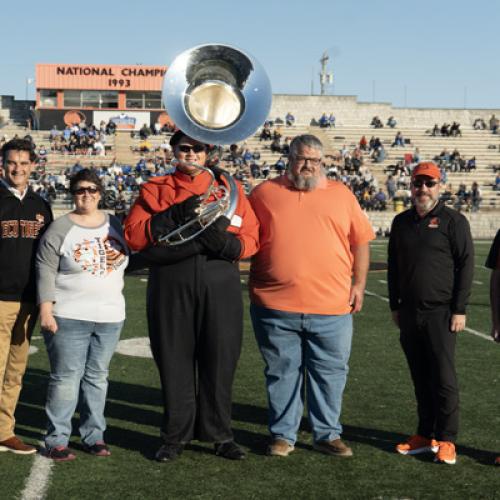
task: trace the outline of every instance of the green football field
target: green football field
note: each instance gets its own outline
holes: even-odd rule
[[[354,457],[346,459],[325,456],[313,450],[307,422],[304,418],[295,452],[287,458],[266,457],[267,417],[262,361],[246,314],[244,346],[234,386],[233,420],[236,440],[249,452],[247,460],[235,463],[215,457],[210,444],[193,442],[176,463],[158,464],[152,458],[160,443],[158,430],[161,416],[161,400],[157,371],[151,359],[115,354],[110,369],[110,381],[106,413],[108,425],[106,440],[113,451],[110,458],[92,457],[81,451],[76,434],[71,443],[78,457],[74,462],[56,464],[40,456],[18,456],[8,453],[0,454],[0,498],[96,499],[119,498],[147,499],[166,498],[364,498],[382,499],[419,498],[500,498],[500,469],[490,466],[496,452],[500,453],[500,346],[488,340],[490,325],[488,282],[490,273],[483,266],[490,242],[476,242],[475,280],[468,315],[468,331],[459,334],[457,362],[461,392],[461,427],[458,444],[458,463],[454,466],[433,464],[431,454],[412,457],[398,455],[393,451],[395,444],[414,432],[416,423],[415,405],[411,382],[398,339],[398,333],[391,321],[387,301],[386,273],[383,269],[370,272],[363,312],[356,316],[350,370],[343,406],[344,439],[353,447]],[[40,332],[35,332],[33,344],[39,351],[31,355],[17,415],[17,432],[25,440],[36,443],[41,440],[45,422],[44,403],[48,373],[48,362]],[[121,339],[147,336],[145,314],[145,279],[140,277],[128,277],[126,287],[128,318]],[[386,242],[377,241],[372,244],[373,269],[381,268],[386,259]]]

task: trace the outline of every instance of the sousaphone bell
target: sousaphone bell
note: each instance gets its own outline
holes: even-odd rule
[[[259,62],[249,55],[231,46],[219,44],[209,44],[192,48],[177,56],[165,74],[162,93],[162,98],[167,112],[177,127],[187,135],[201,142],[221,146],[239,142],[252,135],[268,116],[271,105],[272,95],[269,78]],[[209,172],[212,177],[212,184],[202,198],[197,217],[160,238],[160,242],[167,245],[177,245],[193,239],[223,214],[230,219],[234,214],[238,199],[238,191],[234,180],[228,172],[217,167],[217,175],[221,177],[225,185],[216,185],[214,172],[205,166],[194,165],[198,168]]]

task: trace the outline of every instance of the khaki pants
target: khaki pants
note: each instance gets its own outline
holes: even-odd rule
[[[4,301],[0,301],[0,442],[14,436],[15,419],[14,414],[21,390],[23,376],[26,370],[31,334],[33,330],[38,316],[35,304]]]

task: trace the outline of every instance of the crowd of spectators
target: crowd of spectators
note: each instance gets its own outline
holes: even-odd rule
[[[436,123],[430,133],[431,136],[452,137],[462,136],[462,133],[460,129],[460,125],[458,122],[454,121],[452,124],[444,123],[440,126]]]

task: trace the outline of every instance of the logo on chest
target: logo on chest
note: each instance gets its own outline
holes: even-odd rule
[[[429,222],[428,227],[434,229],[439,228],[439,225],[440,221],[438,217],[432,217]]]

